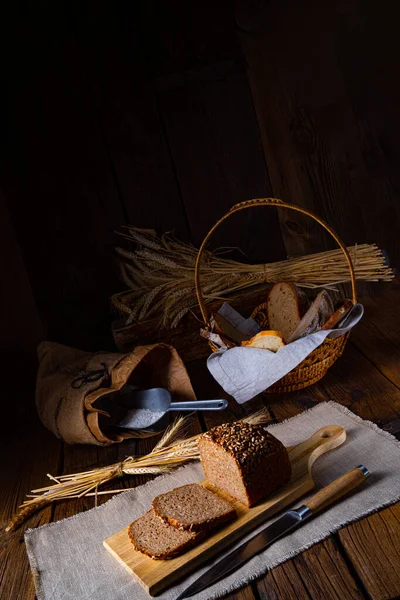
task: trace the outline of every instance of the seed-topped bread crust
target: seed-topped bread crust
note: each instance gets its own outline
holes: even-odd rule
[[[233,506],[225,500],[199,484],[194,483],[182,486],[160,495],[154,498],[152,505],[155,512],[162,520],[167,522],[177,528],[188,531],[208,531],[218,526],[233,520],[236,516],[236,512]]]
[[[276,489],[289,481],[291,474],[291,466],[287,450],[280,441],[269,433],[261,425],[251,425],[242,421],[228,423],[218,426],[203,434],[199,440],[199,447],[202,465],[208,480],[218,488],[222,489],[249,506],[253,505]]]
[[[283,445],[279,440],[267,432],[262,426],[252,425],[243,421],[237,421],[232,423],[226,423],[216,427],[203,434],[201,438],[211,440],[220,446],[232,455],[243,470],[247,470],[251,468],[264,456],[272,456],[277,452],[281,452]]]

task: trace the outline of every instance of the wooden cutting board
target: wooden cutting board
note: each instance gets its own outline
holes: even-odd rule
[[[315,485],[311,473],[312,465],[320,455],[341,445],[346,440],[346,433],[344,429],[333,424],[320,429],[305,441],[288,449],[292,467],[292,477],[289,483],[256,506],[249,508],[205,482],[200,483],[232,503],[237,511],[238,518],[215,533],[200,544],[180,556],[170,560],[154,560],[134,549],[129,539],[127,527],[108,538],[103,543],[106,549],[134,576],[150,595],[154,596],[214,556],[219,554],[258,525],[294,502],[312,489]]]

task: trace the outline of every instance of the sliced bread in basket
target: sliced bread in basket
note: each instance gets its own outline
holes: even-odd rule
[[[288,344],[307,335],[314,333],[322,328],[325,324],[332,316],[334,312],[334,306],[331,298],[325,290],[319,293],[294,331],[290,335],[287,340]]]
[[[285,345],[284,343],[282,334],[278,331],[268,330],[264,330],[255,335],[254,337],[247,341],[242,341],[241,346],[247,347],[251,347],[269,350],[276,353],[279,349]]]
[[[288,282],[277,282],[270,290],[267,301],[268,323],[270,329],[281,332],[286,344],[289,338],[298,326],[309,305],[306,294],[295,285]]]

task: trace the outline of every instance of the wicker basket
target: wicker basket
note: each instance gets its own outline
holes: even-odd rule
[[[313,384],[322,378],[330,367],[342,355],[349,333],[337,338],[327,339],[304,359],[298,366],[266,390],[265,393],[284,393],[299,390]],[[334,239],[345,255],[349,269],[353,304],[357,302],[354,270],[352,262],[346,247],[334,231],[327,224],[314,214],[297,206],[289,204],[275,198],[258,198],[236,204],[214,225],[205,238],[199,250],[195,267],[195,289],[202,316],[207,327],[209,327],[209,314],[203,298],[200,282],[200,271],[201,257],[205,247],[214,231],[229,217],[235,213],[248,208],[272,206],[278,208],[283,208],[299,212],[311,218],[321,225]],[[266,305],[262,304],[253,311],[252,316],[257,317],[265,313]],[[212,350],[217,352],[217,348],[210,343]]]

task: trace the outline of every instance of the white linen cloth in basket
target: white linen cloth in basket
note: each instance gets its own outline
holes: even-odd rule
[[[339,329],[335,329],[316,332],[280,348],[276,353],[263,349],[247,347],[237,347],[217,352],[210,355],[207,361],[207,367],[214,378],[228,394],[234,397],[239,404],[246,402],[268,388],[288,373],[298,365],[314,350],[323,343],[326,337],[335,338],[345,334],[353,328],[362,318],[364,310],[362,304],[356,304],[353,308],[346,327]]]

